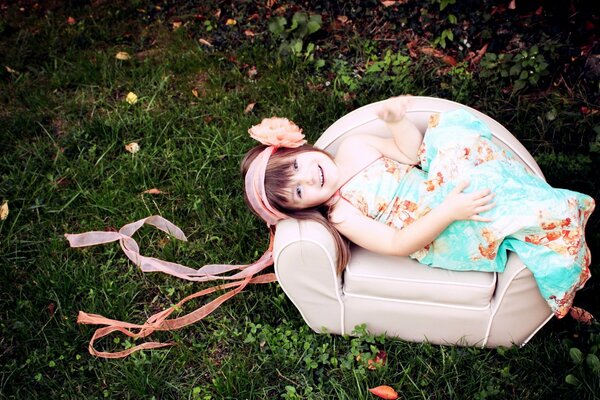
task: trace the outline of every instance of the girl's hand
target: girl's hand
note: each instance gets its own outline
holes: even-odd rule
[[[397,122],[403,119],[406,113],[408,106],[410,102],[410,96],[399,96],[390,98],[383,102],[381,106],[377,112],[377,116],[381,119],[387,123]]]
[[[492,209],[496,204],[492,202],[494,195],[489,189],[471,193],[462,193],[469,185],[469,181],[462,181],[449,193],[439,207],[443,207],[452,220],[471,220],[490,223],[491,219],[482,217],[479,214]]]

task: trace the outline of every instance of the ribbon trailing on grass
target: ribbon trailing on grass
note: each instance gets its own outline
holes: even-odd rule
[[[154,215],[123,226],[118,232],[93,231],[79,234],[64,234],[71,247],[83,247],[119,241],[122,249],[128,258],[144,272],[161,272],[191,281],[200,282],[216,280],[234,280],[234,282],[214,286],[200,291],[184,298],[179,303],[152,316],[142,325],[113,320],[99,315],[79,312],[77,323],[106,326],[96,330],[90,341],[89,351],[92,355],[105,358],[123,358],[138,350],[159,348],[172,345],[174,343],[147,342],[119,352],[104,352],[96,350],[94,346],[95,341],[116,331],[133,338],[144,338],[156,331],[165,331],[179,329],[199,321],[211,313],[227,300],[239,293],[249,284],[262,284],[276,281],[276,275],[271,273],[253,276],[273,264],[272,250],[274,237],[271,233],[269,248],[256,263],[245,265],[213,264],[203,266],[197,270],[183,265],[141,255],[138,244],[131,236],[145,224],[153,226],[183,241],[187,241],[185,234],[174,224],[162,217]],[[174,311],[190,300],[225,289],[231,289],[222,295],[192,312],[177,318],[167,319]],[[220,275],[235,270],[240,271],[231,275]]]

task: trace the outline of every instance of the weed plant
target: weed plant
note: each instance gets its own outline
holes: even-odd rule
[[[242,39],[242,17],[254,13],[254,2],[244,1],[233,10],[212,2],[198,24],[174,24],[195,14],[170,14],[154,3],[140,1],[117,4],[103,3],[65,7],[43,3],[3,5],[0,24],[0,201],[8,201],[10,213],[0,226],[0,399],[72,398],[303,399],[373,399],[367,388],[391,384],[406,399],[497,399],[596,398],[600,392],[599,323],[584,328],[571,321],[551,321],[523,348],[478,349],[410,343],[371,335],[365,327],[358,327],[353,337],[312,333],[277,284],[249,288],[201,322],[177,332],[156,334],[156,339],[176,343],[167,350],[143,351],[122,360],[96,359],[88,354],[87,345],[94,328],[75,324],[79,309],[137,323],[205,286],[155,274],[144,275],[112,244],[79,250],[68,248],[63,233],[117,228],[148,215],[160,214],[181,227],[190,240],[180,243],[146,228],[136,237],[144,254],[197,267],[209,263],[244,263],[254,261],[268,245],[265,227],[243,205],[239,163],[253,143],[245,131],[266,116],[285,116],[299,124],[312,142],[337,119],[357,106],[402,93],[445,97],[477,108],[506,125],[536,157],[552,184],[598,196],[598,153],[591,151],[599,122],[597,113],[581,114],[581,107],[598,111],[587,85],[574,86],[569,94],[560,87],[543,96],[526,90],[518,94],[505,90],[504,77],[488,81],[462,63],[440,75],[436,60],[409,58],[406,49],[388,48],[357,35],[349,37],[349,57],[328,54],[315,37],[309,60],[287,60],[276,40],[260,41],[269,34],[266,20],[257,39]],[[578,295],[578,303],[599,316],[596,278]],[[121,350],[135,343],[115,336],[96,344],[100,349]],[[588,236],[593,254],[600,255],[597,214],[591,222]],[[383,350],[387,355],[385,365],[371,370],[367,361]],[[141,149],[133,155],[124,146],[135,141]],[[435,0],[429,3],[450,8],[455,2]],[[125,100],[130,91],[139,97],[133,105]],[[128,52],[130,60],[116,59],[117,52]],[[224,21],[237,15],[237,25]],[[592,273],[600,274],[595,258]],[[155,187],[161,194],[144,194]]]

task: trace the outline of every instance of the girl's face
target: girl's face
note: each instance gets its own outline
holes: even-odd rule
[[[289,187],[289,202],[290,208],[299,209],[309,208],[323,204],[332,197],[339,188],[339,169],[332,159],[326,154],[316,151],[309,151],[290,156],[291,167],[294,172]]]

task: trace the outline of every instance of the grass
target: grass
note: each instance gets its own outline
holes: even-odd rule
[[[0,94],[0,201],[8,201],[11,213],[0,224],[0,398],[20,398],[371,399],[368,387],[391,384],[404,398],[425,399],[457,398],[492,399],[596,398],[600,392],[600,373],[596,366],[600,337],[599,323],[586,328],[571,321],[552,321],[524,348],[479,349],[415,344],[372,335],[360,327],[356,338],[311,333],[276,283],[246,290],[203,321],[178,332],[157,334],[158,340],[173,340],[177,345],[163,351],[140,352],[124,360],[96,360],[86,352],[93,328],[74,323],[79,309],[126,321],[139,321],[205,286],[153,274],[144,275],[122,255],[116,243],[82,250],[68,249],[63,233],[115,228],[152,214],[161,214],[182,228],[191,241],[179,244],[147,228],[137,237],[144,254],[199,267],[207,263],[241,263],[254,261],[267,244],[267,232],[243,205],[239,164],[246,150],[253,145],[245,130],[268,115],[286,116],[302,126],[312,142],[329,125],[352,108],[402,92],[444,97],[468,104],[496,118],[513,131],[539,161],[550,183],[598,196],[598,154],[589,151],[599,119],[597,112],[581,115],[580,106],[598,110],[588,82],[580,81],[568,91],[560,86],[541,97],[536,89],[516,94],[490,84],[461,64],[440,76],[440,62],[430,58],[412,59],[395,49],[386,60],[385,52],[359,36],[350,38],[355,58],[337,59],[323,51],[326,66],[316,71],[314,63],[276,53],[266,33],[254,42],[233,35],[227,26],[187,25],[176,30],[154,5],[140,1],[114,6],[102,3],[61,8],[57,6],[9,5],[2,9],[0,28],[1,79]],[[596,277],[578,296],[578,303],[599,315]],[[380,350],[387,351],[387,365],[372,372],[364,361]],[[598,218],[594,215],[588,236],[594,255],[599,251]],[[118,350],[131,345],[128,340],[112,338],[98,343],[99,348]],[[377,55],[380,71],[357,74],[356,68]],[[124,151],[124,145],[136,141],[142,149],[134,155]],[[124,100],[128,92],[136,92],[139,101],[131,105]],[[118,51],[127,51],[133,58],[125,61],[114,59]],[[215,41],[213,49],[198,42],[198,35]],[[163,191],[158,195],[142,194],[153,187]],[[599,275],[598,262],[594,260],[592,272]],[[249,103],[256,103],[252,112],[244,112]]]

